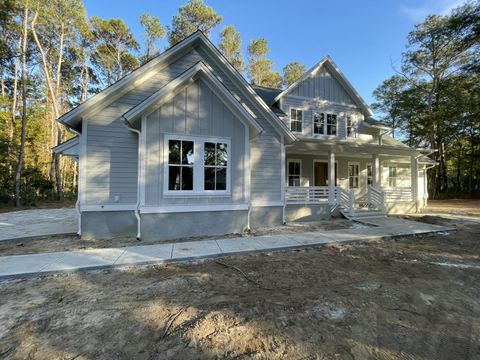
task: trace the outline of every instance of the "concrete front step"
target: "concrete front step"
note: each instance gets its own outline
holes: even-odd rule
[[[345,217],[351,220],[352,220],[375,217],[386,217],[386,215],[381,211],[377,210],[355,209],[353,214],[352,216],[349,212],[342,209],[341,212]]]

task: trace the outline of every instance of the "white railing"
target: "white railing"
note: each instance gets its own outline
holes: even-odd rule
[[[372,185],[371,184],[368,188],[368,203],[372,205],[375,208],[381,210],[384,214],[387,211],[386,204],[387,199],[385,191],[379,188]]]
[[[329,195],[328,186],[314,186],[310,187],[292,186],[288,186],[286,189],[286,196],[285,198],[286,204],[309,204],[328,203],[328,199]]]
[[[413,201],[413,192],[411,188],[392,188],[390,189],[386,188],[382,190],[385,192],[386,196],[386,202],[407,201]]]
[[[335,186],[335,194],[336,204],[340,205],[350,216],[354,216],[355,196],[355,195],[353,191],[348,191],[342,188],[337,186],[336,188]]]

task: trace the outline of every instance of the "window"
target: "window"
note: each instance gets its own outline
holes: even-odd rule
[[[290,111],[290,130],[293,132],[302,132],[303,118],[303,111],[301,110],[292,108]]]
[[[227,143],[222,143],[204,142],[204,190],[226,190],[227,184]]]
[[[349,161],[348,166],[349,186],[350,189],[355,189],[359,188],[359,164],[357,163],[350,163]]]
[[[168,190],[178,191],[179,190],[193,190],[193,180],[194,158],[194,141],[170,140],[168,142],[169,149],[168,164]]]
[[[396,187],[397,185],[397,170],[396,166],[389,166],[389,177],[388,179],[389,183],[389,187]]]
[[[230,140],[224,139],[195,137],[191,136],[183,136],[167,135],[165,142],[165,163],[164,192],[177,194],[179,193],[200,195],[213,193],[220,194],[224,194],[230,191]]]
[[[301,162],[298,160],[289,160],[288,163],[288,186],[300,186],[301,176]]]
[[[357,134],[357,126],[356,121],[352,118],[353,117],[348,115],[346,119],[346,134],[348,138],[356,138]]]
[[[334,114],[327,114],[327,121],[326,128],[327,126],[326,133],[328,135],[336,135],[337,131],[336,132],[337,126],[337,116]]]
[[[314,126],[313,131],[314,129],[314,134],[324,134],[324,124],[325,126],[324,118],[324,114],[322,113],[314,113],[313,122]]]
[[[367,164],[366,167],[366,172],[367,186],[372,185],[373,183],[373,171],[372,164]]]

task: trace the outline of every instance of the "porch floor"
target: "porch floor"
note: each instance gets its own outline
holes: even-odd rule
[[[339,229],[331,231],[317,231],[278,235],[230,238],[151,245],[96,249],[11,256],[0,257],[0,278],[12,278],[38,275],[55,272],[97,269],[112,267],[192,260],[223,256],[242,253],[283,250],[303,247],[320,246],[333,243],[386,238],[405,235],[441,232],[455,230],[451,228],[401,219],[384,218],[386,219],[366,219],[370,226],[359,224],[347,229]]]

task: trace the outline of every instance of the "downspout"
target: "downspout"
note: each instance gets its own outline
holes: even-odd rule
[[[77,191],[77,199],[75,204],[75,208],[77,213],[77,223],[78,225],[77,236],[81,237],[81,211],[80,198],[80,194],[78,190]],[[68,131],[78,136],[79,140],[81,139],[82,135],[81,133],[74,129],[69,126],[63,122],[59,121],[60,123],[66,127],[67,131]],[[80,168],[80,160],[81,158],[79,153],[79,167],[77,168]],[[80,144],[82,142],[81,141],[78,143]],[[80,178],[78,183],[79,185],[80,180]]]
[[[139,211],[140,205],[140,200],[141,176],[140,178],[141,170],[141,132],[138,130],[133,128],[125,117],[122,115],[123,120],[124,118],[124,124],[127,129],[137,134],[138,136],[138,153],[137,188],[137,202],[136,202],[134,214],[137,220],[137,237],[136,235],[137,240],[141,240],[141,224],[140,209]]]

